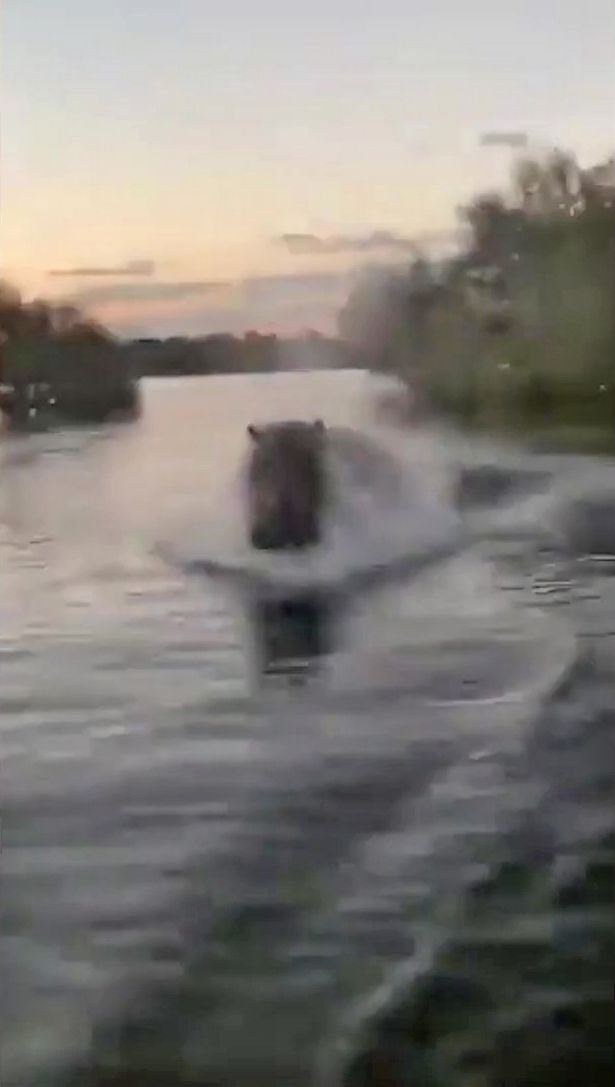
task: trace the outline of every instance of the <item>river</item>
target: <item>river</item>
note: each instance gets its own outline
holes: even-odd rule
[[[403,431],[376,419],[373,381],[367,374],[337,372],[146,381],[143,418],[135,425],[7,437],[0,446],[0,775],[2,882],[0,1079],[3,1086],[197,1083],[209,1087],[344,1085],[351,1087],[597,1082],[613,1058],[604,1043],[603,1010],[612,972],[613,770],[615,766],[615,550],[599,556],[565,520],[572,501],[613,488],[613,462],[521,453],[431,430]],[[373,433],[395,455],[408,482],[408,501],[394,507],[359,491],[333,547],[301,571],[303,601],[299,619],[284,618],[271,591],[288,562],[251,556],[242,541],[238,473],[248,421],[312,416]],[[508,493],[459,513],[453,501],[459,470],[495,463]],[[262,668],[263,624],[279,628],[272,668]],[[405,547],[418,557],[416,567],[386,579]],[[345,575],[365,568],[377,574],[338,594]],[[558,1078],[557,1052],[578,1078]],[[460,531],[456,553],[434,557]],[[294,661],[284,661],[284,648],[295,635]],[[214,573],[197,572],[204,558]]]

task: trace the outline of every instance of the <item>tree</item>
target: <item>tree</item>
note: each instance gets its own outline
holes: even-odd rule
[[[53,314],[51,306],[43,300],[36,299],[26,306],[24,313],[29,333],[38,337],[49,338],[53,333]]]
[[[8,283],[0,280],[0,329],[8,338],[21,334],[26,323],[24,315],[24,309],[20,293]]]
[[[513,189],[522,207],[526,213],[545,216],[569,215],[571,209],[581,210],[583,199],[583,174],[574,155],[559,148],[555,148],[542,157],[524,157],[517,162],[513,170]]]

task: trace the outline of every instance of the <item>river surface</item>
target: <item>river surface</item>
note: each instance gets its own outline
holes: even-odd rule
[[[0,1081],[4,1087],[58,1084],[346,1085],[350,1087],[597,1082],[608,1062],[601,1017],[612,971],[612,903],[615,664],[615,548],[593,547],[569,531],[571,502],[615,489],[613,462],[523,454],[431,430],[401,431],[377,421],[374,381],[364,373],[334,372],[144,382],[144,415],[136,425],[5,438],[0,446],[0,773],[2,880]],[[284,560],[250,554],[243,541],[238,474],[248,421],[311,416],[371,434],[397,460],[404,483],[403,501],[347,473],[329,538],[312,559]],[[459,471],[496,464],[507,493],[473,504],[471,483],[461,514],[454,499]],[[297,583],[304,608],[292,622],[274,607]],[[558,1079],[552,1060],[559,1046],[580,1079]],[[264,669],[263,630],[277,625],[277,651]],[[406,551],[413,561],[392,575]]]

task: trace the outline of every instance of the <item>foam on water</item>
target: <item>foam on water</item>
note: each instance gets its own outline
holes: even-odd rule
[[[179,525],[160,551],[174,557],[180,567],[197,572],[199,568],[257,584],[267,582],[273,587],[328,587],[335,589],[336,585],[375,568],[383,569],[407,558],[423,556],[446,545],[454,550],[460,527],[458,515],[447,504],[417,467],[364,431],[335,427],[328,432],[328,451],[331,500],[326,511],[322,543],[300,554],[258,552],[248,545],[242,504],[242,483],[239,469],[227,499],[227,510],[223,521]]]

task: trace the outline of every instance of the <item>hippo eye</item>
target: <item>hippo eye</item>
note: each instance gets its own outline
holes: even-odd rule
[[[260,431],[257,427],[250,423],[247,427],[247,432],[253,441],[257,442],[260,438]]]

